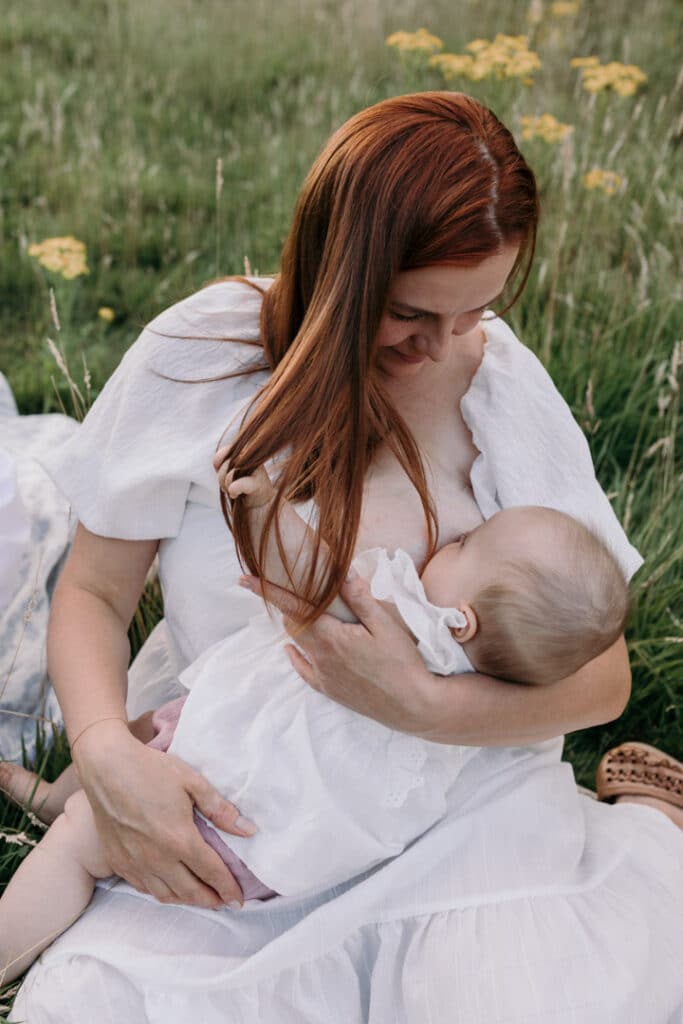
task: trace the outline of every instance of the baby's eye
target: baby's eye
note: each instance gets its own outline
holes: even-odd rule
[[[405,322],[409,322],[417,320],[422,318],[423,314],[419,313],[411,315],[407,315],[401,314],[397,312],[391,312],[390,315],[394,319]]]

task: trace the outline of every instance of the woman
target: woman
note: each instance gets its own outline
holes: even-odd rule
[[[579,796],[555,735],[617,717],[627,698],[630,680],[624,638],[578,673],[549,688],[521,687],[476,674],[439,680],[427,674],[411,641],[401,638],[358,580],[343,583],[353,553],[379,534],[385,547],[407,544],[416,563],[507,504],[548,504],[587,520],[614,551],[627,576],[641,564],[595,480],[585,440],[543,369],[501,321],[479,323],[487,305],[529,273],[537,214],[535,181],[509,134],[490,112],[460,93],[426,93],[383,101],[354,117],[333,136],[305,181],[277,280],[218,283],[161,315],[132,347],[91,412],[77,443],[57,459],[81,526],[54,601],[48,654],[78,769],[115,868],[131,885],[100,891],[84,916],[32,969],[14,1007],[14,1019],[41,1022],[113,1021],[405,1022],[677,1021],[683,1020],[683,982],[672,952],[681,936],[683,835],[662,812],[620,804],[612,809]],[[440,742],[480,747],[450,794],[448,817],[395,859],[335,890],[212,914],[207,909],[240,896],[225,867],[200,840],[191,823],[191,803],[227,831],[248,833],[249,825],[188,767],[140,744],[125,727],[126,629],[157,548],[176,671],[260,607],[247,591],[225,593],[238,574],[234,546],[221,518],[211,455],[230,421],[230,460],[245,472],[278,457],[283,494],[315,504],[317,527],[333,551],[319,594],[312,580],[297,614],[306,624],[290,657],[306,680],[367,716]],[[392,522],[374,523],[373,507],[383,492],[383,461],[372,457],[379,438],[405,469],[405,486],[395,490]],[[339,589],[363,625],[346,627],[317,612]],[[262,560],[237,512],[234,536],[249,568],[258,572]],[[252,414],[240,428],[245,404],[259,392]],[[415,766],[395,766],[402,782]]]

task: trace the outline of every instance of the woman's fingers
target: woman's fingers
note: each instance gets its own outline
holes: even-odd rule
[[[230,802],[221,797],[205,778],[197,773],[192,773],[187,782],[187,790],[198,810],[208,819],[220,829],[231,834],[247,837],[255,834],[258,830],[256,825],[246,817],[241,815],[239,809]]]
[[[149,875],[147,882],[149,888],[144,890],[154,897],[157,901],[167,903],[177,902],[175,893],[173,893],[164,880],[153,875]],[[137,891],[143,891],[136,886]]]
[[[372,595],[369,583],[356,572],[352,571],[340,590],[340,596],[355,615],[359,622],[371,632],[375,632],[374,628],[386,613],[379,602]]]
[[[294,669],[301,677],[306,682],[315,689],[318,689],[316,674],[311,664],[294,645],[286,644],[285,650]]]
[[[209,907],[217,906],[221,902],[226,905],[243,902],[243,894],[237,882],[225,863],[203,838],[195,827],[195,838],[191,840],[183,855],[183,864],[189,877],[181,884],[175,881],[180,872],[176,870],[170,882],[173,889],[178,892],[179,902],[197,904]]]

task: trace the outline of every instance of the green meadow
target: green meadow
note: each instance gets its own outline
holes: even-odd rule
[[[525,294],[506,317],[524,341],[540,355],[587,435],[600,481],[646,563],[633,582],[633,615],[627,634],[633,671],[633,700],[619,721],[569,736],[565,750],[583,784],[590,785],[599,753],[626,738],[639,738],[683,757],[683,438],[679,412],[683,365],[683,172],[683,75],[679,74],[680,4],[673,0],[584,0],[580,3],[477,0],[284,0],[280,5],[258,0],[70,0],[24,0],[3,13],[0,28],[0,369],[7,374],[23,413],[61,411],[81,416],[148,318],[220,274],[276,271],[298,187],[323,142],[348,116],[379,99],[402,92],[443,87],[467,91],[492,107],[514,133],[540,181],[542,221],[535,263]],[[0,803],[0,889],[39,833],[23,812]],[[540,66],[523,74],[494,61],[471,63],[483,47],[466,48],[474,40],[493,41],[498,33],[525,37]],[[470,55],[455,78],[430,63],[428,52],[386,46],[388,35],[423,27],[443,41],[442,53]],[[31,246],[57,236],[82,241],[87,272],[68,278],[41,265]],[[615,68],[590,92],[590,68],[572,67],[572,58],[635,66],[647,79],[618,89]],[[134,652],[162,610],[158,590],[150,587],[131,631]],[[61,739],[53,749],[41,748],[40,768],[49,776],[65,763],[69,751]],[[11,1003],[12,989],[0,996],[0,1016]],[[560,123],[530,122],[548,113]]]

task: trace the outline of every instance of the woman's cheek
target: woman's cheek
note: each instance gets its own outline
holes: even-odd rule
[[[392,319],[385,316],[380,323],[378,335],[378,348],[396,347],[409,338],[412,332],[411,326]]]

